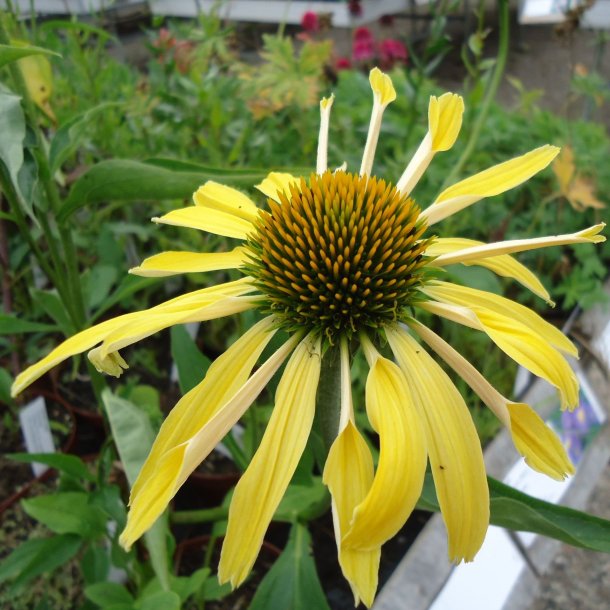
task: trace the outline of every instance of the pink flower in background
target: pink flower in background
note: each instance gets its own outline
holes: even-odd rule
[[[354,61],[368,61],[373,59],[375,55],[375,41],[372,33],[367,27],[359,27],[354,31],[352,47],[352,57]]]
[[[350,59],[346,57],[340,57],[336,59],[335,64],[335,68],[337,71],[349,69],[353,66],[352,65]]]
[[[379,45],[379,56],[381,64],[384,69],[388,69],[394,66],[395,63],[406,63],[408,58],[408,51],[404,44],[398,40],[394,39],[385,39]]]
[[[357,17],[362,15],[362,8],[360,0],[349,0],[348,7],[348,9],[351,15]]]
[[[312,11],[308,11],[303,14],[301,21],[301,27],[307,32],[314,32],[318,31],[319,27],[319,19],[317,13]]]

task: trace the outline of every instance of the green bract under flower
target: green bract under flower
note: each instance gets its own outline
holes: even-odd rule
[[[418,218],[420,211],[411,198],[402,194],[391,184],[373,177],[328,171],[321,175],[312,174],[308,182],[303,177],[287,191],[278,193],[279,202],[269,199],[269,212],[262,211],[247,244],[249,259],[243,270],[255,279],[255,286],[268,297],[258,305],[263,312],[275,314],[282,326],[289,330],[303,329],[319,331],[332,342],[341,334],[351,335],[360,330],[380,327],[403,318],[422,280],[424,261],[422,255],[430,241],[421,239],[428,223]]]

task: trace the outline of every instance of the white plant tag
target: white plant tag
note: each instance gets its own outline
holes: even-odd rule
[[[51,433],[49,421],[45,402],[43,397],[38,397],[20,410],[19,416],[24,440],[26,448],[29,453],[54,453],[55,449]],[[32,463],[32,469],[35,476],[40,476],[49,468],[45,465],[40,463]]]

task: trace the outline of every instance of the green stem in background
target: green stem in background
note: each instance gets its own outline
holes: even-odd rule
[[[214,508],[183,511],[176,511],[170,514],[170,521],[175,524],[187,524],[213,522],[227,519],[229,508],[224,506]]]
[[[48,241],[56,272],[54,279],[66,275],[66,290],[59,291],[64,293],[62,299],[77,329],[84,328],[86,320],[86,314],[78,270],[76,254],[71,233],[64,226],[58,226],[59,234],[64,251],[63,261],[49,222],[45,219],[41,219],[41,223],[45,236]],[[49,203],[51,214],[56,215],[61,207],[61,201],[57,187],[52,175],[45,149],[44,139],[37,120],[37,113],[33,102],[30,96],[22,73],[17,63],[13,62],[8,65],[15,88],[22,99],[23,106],[27,121],[35,136],[36,144],[32,151],[38,167],[40,181],[43,187]],[[10,45],[10,39],[2,19],[0,19],[0,44]]]
[[[456,181],[475,148],[488,115],[491,105],[495,98],[504,72],[508,55],[509,43],[509,7],[508,0],[498,0],[499,20],[499,44],[496,63],[483,100],[474,124],[470,132],[469,139],[459,159],[447,177],[442,187],[441,191]]]

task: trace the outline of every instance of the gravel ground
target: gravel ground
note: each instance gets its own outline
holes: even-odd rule
[[[530,607],[530,610],[605,610],[610,608],[610,555],[582,550],[563,544],[561,549],[546,572],[539,581],[540,587],[538,597]],[[610,463],[606,469],[587,505],[587,511],[601,517],[610,518]]]

